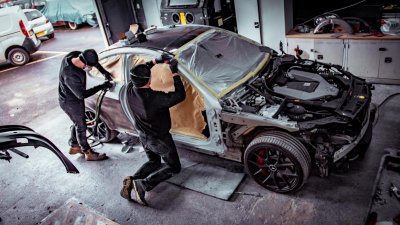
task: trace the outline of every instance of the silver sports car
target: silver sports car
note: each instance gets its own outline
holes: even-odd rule
[[[327,176],[336,165],[346,160],[363,154],[368,147],[372,133],[372,125],[375,109],[371,102],[371,86],[363,80],[344,70],[339,66],[301,59],[283,53],[279,55],[271,49],[232,32],[208,26],[190,25],[158,28],[145,32],[145,36],[130,42],[119,42],[99,54],[101,63],[111,74],[117,86],[111,91],[107,92],[101,105],[99,125],[96,132],[103,142],[111,141],[119,131],[136,136],[133,117],[127,104],[126,88],[129,81],[129,70],[136,65],[166,53],[176,58],[179,63],[179,71],[184,82],[187,97],[185,101],[170,109],[172,122],[171,132],[178,147],[221,157],[243,163],[247,172],[257,183],[270,190],[282,193],[292,192],[300,189],[307,179],[313,164],[319,169],[321,176]],[[152,68],[151,89],[165,92],[174,91],[167,64],[158,64]],[[93,133],[93,119],[99,106],[97,97],[93,96],[86,101],[87,110],[86,114],[89,127]],[[88,87],[105,81],[102,75],[93,69],[88,76]]]

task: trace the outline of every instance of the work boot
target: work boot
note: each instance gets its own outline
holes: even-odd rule
[[[75,145],[71,146],[69,150],[69,154],[72,155],[79,154],[77,153],[83,154],[83,151],[82,151],[80,146],[78,145]]]
[[[148,205],[145,199],[145,190],[141,181],[142,180],[133,180],[132,185],[133,183],[133,190],[135,193],[135,195],[136,199],[134,201],[141,205],[146,206]]]
[[[125,177],[123,181],[123,186],[120,192],[120,195],[124,198],[130,201],[132,201],[131,193],[133,184],[132,183],[132,177],[130,176],[126,177]]]
[[[90,149],[84,152],[86,162],[87,161],[99,161],[107,159],[107,157],[105,153],[99,153],[93,150],[94,149]]]

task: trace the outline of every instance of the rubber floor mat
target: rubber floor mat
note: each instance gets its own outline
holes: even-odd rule
[[[103,215],[90,208],[75,198],[71,198],[65,202],[62,206],[50,214],[39,223],[41,225],[101,225],[120,225],[115,222],[108,219]]]
[[[241,182],[244,177],[245,173],[234,173],[227,170],[223,168],[205,164],[193,164],[189,166],[185,166],[186,163],[182,163],[182,171],[177,175],[169,179],[168,182],[189,189],[224,200],[228,200],[232,194]]]

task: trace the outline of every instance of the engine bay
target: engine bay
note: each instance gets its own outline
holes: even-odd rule
[[[319,168],[321,176],[327,176],[329,169],[334,163],[345,157],[350,145],[363,135],[359,132],[364,128],[369,116],[369,105],[371,98],[371,86],[362,79],[354,76],[337,65],[326,64],[314,61],[298,59],[290,55],[285,55],[273,58],[263,71],[243,85],[233,91],[222,98],[221,104],[224,110],[228,112],[256,114],[262,118],[281,123],[295,123],[299,130],[294,135],[309,149],[310,154],[314,154],[315,162]]]

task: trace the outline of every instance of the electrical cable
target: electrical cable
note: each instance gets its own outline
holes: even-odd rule
[[[298,24],[295,26],[293,27],[296,27],[300,25],[304,25],[304,24],[309,22],[313,20],[317,17],[324,14],[329,13],[330,13],[338,11],[352,7],[367,1],[368,0],[363,0],[361,1],[360,1],[351,5],[347,6],[341,8],[326,12],[323,13],[313,17],[310,19],[302,23]]]
[[[377,107],[375,118],[375,120],[373,124],[374,127],[378,122],[379,118],[379,111],[381,107],[385,104],[391,99],[398,95],[400,95],[400,93],[396,93],[392,94],[385,98]]]
[[[364,0],[360,1],[351,5],[341,8],[337,9],[327,12],[325,13],[331,13],[345,9],[352,7],[367,1],[368,0]]]
[[[395,93],[393,94],[392,94],[385,98],[384,101],[381,102],[377,107],[378,109],[385,104],[386,104],[387,101],[398,95],[400,95],[400,93]]]

